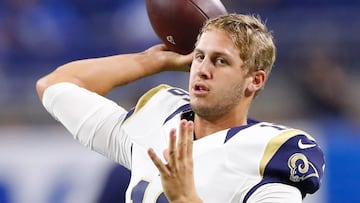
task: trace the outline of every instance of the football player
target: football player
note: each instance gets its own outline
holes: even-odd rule
[[[64,65],[39,80],[36,87],[41,101],[49,113],[69,130],[76,140],[91,149],[98,152],[131,170],[131,178],[127,193],[127,202],[149,202],[153,203],[170,202],[242,203],[259,202],[301,202],[304,197],[317,191],[320,186],[324,168],[324,158],[321,148],[312,136],[301,130],[269,122],[257,121],[248,117],[248,112],[252,102],[258,93],[262,90],[274,64],[276,50],[272,35],[260,19],[252,15],[230,14],[208,20],[200,32],[192,54],[182,55],[167,50],[164,45],[156,45],[143,52],[75,61]],[[108,92],[117,87],[150,75],[169,70],[176,71],[188,70],[191,63],[189,89],[185,90],[163,84],[153,88],[141,97],[135,107],[130,112],[105,97]]]

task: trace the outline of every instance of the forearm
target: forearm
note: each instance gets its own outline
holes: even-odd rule
[[[70,82],[102,95],[106,94],[113,88],[117,86],[126,84],[130,82],[155,73],[162,71],[161,58],[154,57],[154,55],[149,54],[145,53],[140,53],[114,56],[82,60],[71,62],[61,66],[51,73],[38,81],[36,86],[40,98],[42,98],[43,91],[48,87],[59,82]]]

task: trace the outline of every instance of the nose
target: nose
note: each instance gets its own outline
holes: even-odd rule
[[[207,60],[202,60],[198,65],[197,70],[197,74],[200,78],[205,79],[210,79],[212,76],[212,66],[211,62],[210,62]]]

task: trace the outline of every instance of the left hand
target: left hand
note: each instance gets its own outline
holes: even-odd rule
[[[176,144],[176,130],[172,129],[170,133],[170,139],[168,151],[164,151],[164,157],[167,163],[163,163],[151,147],[148,151],[148,153],[153,162],[158,169],[159,170],[163,188],[165,194],[169,202],[174,203],[202,202],[197,193],[195,188],[193,168],[192,148],[193,146],[193,135],[194,123],[191,121],[181,120],[180,125],[179,135],[179,139]]]

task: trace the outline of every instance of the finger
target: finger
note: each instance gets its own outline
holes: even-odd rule
[[[157,44],[153,46],[149,48],[148,47],[148,51],[162,51],[167,49],[166,45],[164,44]]]
[[[187,143],[187,147],[186,154],[188,158],[192,158],[193,145],[193,141],[194,125],[193,121],[189,121],[187,124],[187,135],[186,139]]]
[[[179,155],[178,159],[181,160],[184,158],[185,158],[186,152],[187,138],[186,134],[187,132],[186,128],[187,122],[186,120],[181,120],[180,123],[179,127],[179,131],[178,146],[177,144],[178,150],[178,155]]]
[[[164,149],[163,152],[163,156],[164,158],[167,163],[169,162],[169,149],[167,148],[168,149]]]
[[[168,152],[168,165],[170,168],[171,169],[175,169],[177,168],[176,155],[177,157],[176,140],[176,130],[174,129],[173,128],[170,132],[170,136]]]
[[[152,148],[148,149],[148,154],[154,164],[158,169],[160,173],[161,174],[166,175],[170,175],[170,173],[167,167],[166,166],[156,154]]]

